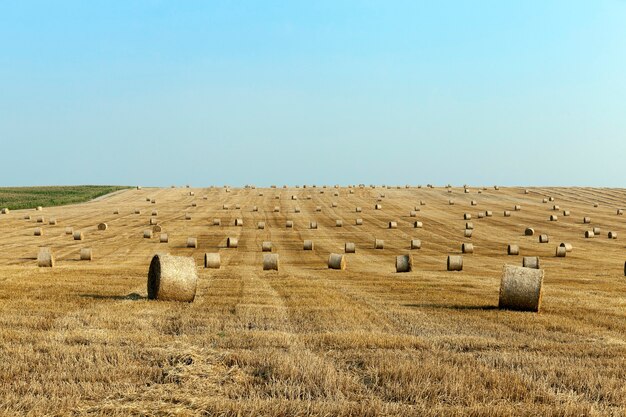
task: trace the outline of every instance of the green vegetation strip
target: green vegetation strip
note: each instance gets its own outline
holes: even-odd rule
[[[19,209],[34,208],[38,206],[46,207],[73,204],[85,202],[104,195],[120,190],[130,188],[126,186],[101,186],[83,185],[81,186],[54,186],[32,187],[20,187],[0,188],[0,208],[6,207],[14,210]]]

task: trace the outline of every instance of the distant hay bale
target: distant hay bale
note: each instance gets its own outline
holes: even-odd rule
[[[449,205],[454,205],[455,203],[456,202],[452,199],[449,200]]]
[[[74,231],[73,234],[73,239],[78,241],[82,241],[84,239],[84,235],[83,232],[79,231]]]
[[[56,225],[57,223],[57,219],[55,218],[50,218],[49,221],[49,225]]]
[[[22,218],[25,220],[31,220],[31,216],[30,215],[26,215]]]
[[[363,224],[363,220],[362,218],[358,218],[356,219],[355,220],[355,225],[361,225]]]
[[[335,226],[338,227],[342,227],[343,225],[343,221],[339,219],[337,219],[336,222]]]
[[[10,209],[8,208],[3,208],[1,211],[2,214],[6,214],[5,215],[10,213]]]
[[[477,218],[480,219],[484,218],[484,213],[482,212],[480,212],[477,214]]]
[[[514,211],[521,211],[521,205],[515,205],[514,207]]]
[[[214,218],[213,221],[213,225],[216,226],[220,226],[221,224],[221,219],[217,218]]]
[[[227,204],[223,204],[222,208],[223,210],[227,210],[231,207]]]
[[[589,217],[583,217],[583,224],[590,224],[591,222],[591,218]]]
[[[141,210],[139,209],[135,209],[134,212],[134,214],[139,215],[141,214]]]
[[[279,269],[279,255],[275,253],[265,253],[267,254],[263,254],[263,269],[264,271],[273,270],[278,271]]]
[[[37,218],[36,221],[38,223],[43,223],[45,222],[45,218],[42,216],[41,216]]]
[[[461,245],[461,249],[462,253],[467,254],[473,254],[474,252],[474,248],[472,243],[464,243]]]
[[[384,249],[384,240],[380,239],[375,239],[375,244],[374,248],[377,249]]]
[[[550,215],[550,221],[558,221],[558,217],[555,215]]]
[[[470,220],[472,219],[472,215],[469,213],[464,213],[464,220]]]
[[[279,206],[275,206],[273,210],[273,212],[277,213],[280,212],[280,208]]]
[[[155,199],[151,199],[151,204],[156,204],[156,200]]]
[[[563,214],[564,217],[570,216],[570,211],[568,210],[563,210],[562,214]]]
[[[539,269],[540,268],[540,264],[539,257],[535,256],[525,256],[527,257],[523,257],[523,267],[535,269]]]
[[[41,228],[35,228],[34,232],[34,236],[43,236],[43,229]]]
[[[189,237],[187,238],[186,247],[189,248],[196,248],[198,247],[197,238]]]
[[[311,240],[304,240],[303,245],[303,250],[313,250],[314,246],[313,241]]]
[[[476,200],[471,200],[471,203],[470,201],[471,206],[476,206],[478,204]]]
[[[157,223],[157,219],[155,218],[150,218],[149,223],[151,225],[156,225]]]
[[[171,301],[192,302],[195,297],[198,277],[194,260],[190,257],[185,257],[162,254],[156,254],[152,260],[149,269],[147,286],[149,299],[167,301]]]
[[[511,216],[511,212],[507,210],[506,209],[503,213],[504,217],[509,217]]]
[[[294,222],[290,220],[287,220],[285,224],[286,228],[293,228],[294,224]]]
[[[354,253],[356,252],[356,248],[355,243],[351,242],[346,242],[344,246],[344,249],[345,253]]]
[[[552,210],[557,211],[561,208],[557,205],[553,205]]]
[[[375,210],[382,210],[382,205],[380,204],[376,204],[375,206]]]
[[[291,198],[292,200],[296,200],[299,198],[295,195],[292,195]]]
[[[406,255],[402,255],[396,256],[396,272],[399,273],[411,272],[412,270],[413,262],[412,255],[408,254],[404,254]]]
[[[73,235],[73,233],[74,231],[72,227],[66,227],[65,230],[65,234],[68,235]]]
[[[235,226],[243,226],[243,219],[239,218],[235,219]]]
[[[322,207],[320,206],[316,206],[315,212],[316,210],[316,212],[320,212],[322,211]]]
[[[355,209],[355,212],[359,213],[362,212],[362,207],[357,206]]]
[[[594,203],[593,206],[595,208],[597,208],[599,206],[598,203]]]
[[[187,220],[191,220],[191,218],[192,218],[190,213],[186,213],[185,215],[185,219]]]
[[[470,190],[466,188],[465,190],[464,188],[464,193],[470,193]]]
[[[499,308],[513,310],[538,312],[540,308],[542,292],[542,284],[544,275],[544,271],[540,269],[527,268],[509,265],[504,265],[499,294]]]
[[[498,191],[500,188],[499,186],[494,186],[494,190]]]
[[[426,205],[426,202],[424,200],[420,200],[420,205]]]
[[[258,207],[257,206],[253,206],[252,211],[254,212],[258,212]]]
[[[153,237],[153,233],[152,230],[144,230],[143,234],[143,238],[150,239]]]
[[[197,207],[197,203],[195,202],[193,202],[192,205],[192,207]]]
[[[104,231],[108,229],[108,224],[106,223],[99,223],[97,227],[99,231]]]
[[[272,250],[272,242],[268,241],[263,241],[262,244],[262,252],[271,252]]]
[[[554,201],[554,197],[551,197],[551,195],[548,199],[550,202]]]
[[[586,230],[584,234],[585,238],[593,238],[594,236],[594,232],[591,230]]]
[[[608,238],[611,239],[617,239],[617,232],[613,231],[609,231],[608,234]]]
[[[421,210],[420,206],[415,206],[414,209],[415,213],[416,212],[422,211]]]
[[[336,208],[338,207],[338,203],[336,202],[332,202],[331,205],[332,208]]]
[[[338,192],[334,192],[333,195],[333,196],[338,197],[339,195],[339,193]]]
[[[156,216],[158,215],[158,211],[156,210],[152,210],[151,214],[152,216]]]
[[[595,236],[599,236],[601,234],[601,230],[600,227],[593,227],[592,229]]]
[[[559,246],[565,248],[566,252],[572,252],[573,248],[572,244],[570,243],[563,242],[562,244],[561,242]]]
[[[474,229],[473,223],[471,222],[466,222],[465,225],[465,229]]]
[[[80,260],[92,261],[92,249],[90,248],[81,248],[80,253]]]
[[[487,217],[491,217],[493,216],[493,212],[489,210],[485,211],[485,216]]]
[[[527,227],[524,232],[525,236],[533,236],[535,232],[533,228],[529,227]]]
[[[113,212],[114,215],[119,215],[119,209],[115,209]]]
[[[169,241],[169,239],[168,234],[160,234],[160,243],[168,243]]]
[[[541,234],[539,237],[539,243],[547,243],[549,242],[549,238],[547,234]]]
[[[261,221],[257,223],[257,229],[265,229],[265,222],[264,222]]]
[[[420,221],[415,221],[414,224],[414,228],[423,228],[423,223]]]
[[[542,203],[547,203],[548,201],[548,199],[547,198],[543,198],[542,201]]]
[[[36,209],[36,211],[42,211],[43,209],[43,207],[42,206],[38,206]]]
[[[409,216],[412,217],[417,217],[417,211],[413,211],[415,210],[411,211],[410,210]]]
[[[233,237],[229,237],[228,239],[227,237],[227,248],[237,248],[238,246],[238,239]]]
[[[465,229],[464,233],[464,237],[471,238],[473,233],[473,230],[471,229]]]
[[[342,254],[331,253],[329,256],[328,263],[328,268],[331,269],[345,270],[346,268],[346,259],[344,255]]]
[[[154,233],[160,233],[162,231],[162,227],[160,225],[156,224],[157,225],[154,225],[152,229]]]
[[[511,256],[515,256],[519,255],[520,251],[520,249],[518,245],[514,244],[509,244],[507,247],[507,254]]]
[[[294,209],[295,214],[296,213],[300,213],[301,211],[300,207],[296,206]]]
[[[54,267],[55,263],[55,259],[54,256],[49,248],[45,247],[41,247],[39,250],[37,258],[37,263],[38,267]]]
[[[447,258],[447,270],[450,271],[462,271],[463,267],[463,257],[459,255],[449,255]]]
[[[567,253],[567,252],[565,247],[558,246],[557,248],[556,246],[555,256],[558,257],[565,257]]]
[[[616,214],[619,215],[623,215],[624,212],[623,209],[617,209]]]
[[[388,227],[389,229],[393,229],[397,228],[397,222],[395,221],[392,221],[388,222]]]
[[[421,240],[417,239],[412,239],[410,242],[410,249],[421,249]]]
[[[213,269],[220,269],[221,265],[221,258],[220,253],[205,253],[204,256],[204,268]]]
[[[311,221],[309,226],[311,230],[312,229],[317,229],[318,227],[317,222],[313,221]]]

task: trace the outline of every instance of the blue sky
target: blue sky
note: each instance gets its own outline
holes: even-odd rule
[[[209,185],[337,183],[556,185],[626,186],[626,1],[268,1],[0,1],[0,185],[78,184]]]

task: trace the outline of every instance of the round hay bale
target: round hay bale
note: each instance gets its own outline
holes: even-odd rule
[[[540,264],[539,257],[535,256],[525,256],[527,257],[523,257],[523,267],[529,268],[538,269],[540,268]]]
[[[29,215],[25,215],[23,219],[26,220],[31,220],[31,216]]]
[[[411,255],[409,254],[404,254],[406,255],[402,255],[396,256],[396,272],[399,273],[411,272],[412,270],[413,260]]]
[[[336,225],[334,226],[338,227],[342,227],[343,225],[343,221],[339,219],[337,220],[336,221]]]
[[[231,237],[227,238],[227,247],[230,248],[237,248],[238,246],[238,239],[236,238]]]
[[[464,188],[464,193],[470,193],[470,190],[466,188],[465,190]]]
[[[3,208],[1,212],[3,214],[8,214],[10,213],[10,209],[8,208]]]
[[[301,211],[300,207],[295,207],[294,212],[296,213],[300,213]]]
[[[92,256],[92,249],[90,248],[81,248],[80,253],[80,260],[83,260],[90,261],[93,259]]]
[[[514,207],[514,211],[521,211],[521,205],[515,205]]]
[[[185,219],[187,220],[191,220],[191,218],[192,218],[190,213],[186,213],[185,215]]]
[[[600,227],[593,227],[592,229],[595,236],[599,236],[601,234],[601,230]]]
[[[303,250],[313,250],[314,246],[313,241],[311,240],[304,240],[303,245]]]
[[[382,210],[382,205],[380,204],[376,204],[375,206],[375,210]]]
[[[141,210],[139,209],[135,209],[134,212],[134,214],[139,215],[141,214]]]
[[[511,212],[507,210],[506,209],[503,213],[504,217],[509,217],[511,216]]]
[[[50,249],[45,247],[41,247],[39,250],[37,258],[37,263],[38,267],[54,267],[55,263],[55,259]]]
[[[488,210],[486,211],[485,212],[485,217],[491,217],[493,216],[493,212],[489,210]]]
[[[50,218],[49,221],[49,225],[56,225],[57,223],[57,219],[55,218]]]
[[[156,216],[158,215],[158,211],[156,210],[152,210],[151,214],[152,216]]]
[[[162,227],[159,225],[157,224],[153,226],[152,230],[156,233],[160,233],[162,231]]]
[[[273,210],[273,212],[277,213],[280,212],[280,208],[279,206],[275,206]]]
[[[564,247],[559,246],[555,248],[557,249],[556,250],[555,255],[557,257],[565,257],[567,252],[566,248]]]
[[[299,198],[295,195],[292,195],[291,198],[292,200],[296,200]]]
[[[375,244],[374,249],[384,249],[384,240],[380,239],[375,239]]]
[[[268,241],[263,241],[262,244],[262,252],[271,252],[272,250],[272,242]]]
[[[544,234],[541,234],[539,237],[539,243],[547,243],[549,242],[549,238],[548,235]]]
[[[78,241],[82,241],[84,239],[84,235],[83,232],[79,231],[74,231],[73,234],[73,239]]]
[[[294,224],[294,222],[290,220],[287,220],[286,223],[286,228],[293,228]]]
[[[252,211],[254,212],[258,212],[258,207],[257,206],[253,206]]]
[[[518,245],[514,244],[509,244],[507,247],[507,254],[511,256],[515,256],[519,255],[520,251],[520,249]]]
[[[35,228],[34,232],[34,236],[43,236],[43,228]]]
[[[583,217],[583,224],[590,224],[591,222],[591,218],[589,217]]]
[[[470,220],[472,219],[472,215],[469,213],[464,213],[464,220]]]
[[[415,210],[411,211],[410,210],[409,216],[412,217],[417,217],[417,211],[413,211]]]
[[[257,223],[257,229],[265,229],[265,222],[264,222],[261,221]]]
[[[355,220],[355,225],[361,225],[363,224],[363,220],[362,218],[358,218],[356,219]]]
[[[422,200],[420,200],[419,204],[422,205],[426,205],[426,202]]]
[[[499,294],[499,308],[513,310],[538,312],[540,308],[542,291],[542,284],[544,275],[544,271],[540,269],[527,268],[509,265],[504,265]]]
[[[597,208],[599,206],[598,203],[594,203],[593,206],[595,208]]]
[[[108,224],[106,223],[99,223],[97,227],[99,231],[104,231],[108,229]]]
[[[560,209],[558,205],[553,205],[552,210],[557,211]]]
[[[463,265],[463,257],[459,255],[449,255],[447,258],[447,270],[450,271],[462,271]]]
[[[591,230],[586,230],[584,234],[585,238],[593,238],[594,236],[594,232]]]
[[[332,202],[331,205],[332,208],[337,208],[338,206],[339,205],[335,202]]]
[[[397,228],[397,222],[393,221],[390,221],[388,224],[388,228],[390,229],[394,229]]]
[[[417,239],[412,239],[410,242],[410,249],[421,249],[421,240]]]
[[[221,224],[221,219],[217,218],[214,218],[213,221],[213,225],[216,226],[220,226]]]
[[[550,221],[558,221],[558,217],[555,215],[550,215]]]
[[[175,256],[164,254],[158,254],[153,257],[149,269],[147,286],[149,299],[167,301],[171,301],[192,302],[195,297],[198,277],[194,260],[190,257]]]
[[[143,235],[143,237],[147,239],[151,239],[153,237],[153,233],[152,230],[144,230]]]
[[[421,208],[419,206],[415,206],[414,209],[415,212],[417,212],[421,211]]]
[[[344,246],[344,249],[345,253],[354,253],[356,252],[356,248],[355,243],[351,242],[346,242]]]
[[[554,197],[551,197],[551,195],[548,199],[550,202],[554,201]]]
[[[235,226],[243,226],[243,219],[239,218],[235,219]]]
[[[220,253],[205,253],[204,256],[204,268],[215,269],[220,269],[221,265],[221,258]]]
[[[114,216],[115,215],[119,215],[119,209],[117,209],[113,211]]]
[[[362,207],[356,207],[355,210],[355,212],[359,213],[362,212]]]
[[[267,254],[263,254],[263,271],[272,270],[278,271],[279,269],[279,255],[275,253],[271,254],[273,253],[268,254],[266,253]]]
[[[570,216],[570,211],[568,210],[563,210],[562,214],[563,214],[564,217]]]
[[[563,242],[562,244],[561,242],[559,246],[565,248],[566,252],[572,252],[573,248],[572,244]]]
[[[617,209],[616,214],[619,215],[623,215],[623,209]]]
[[[157,223],[157,219],[155,218],[150,218],[149,223],[151,225],[156,225]]]
[[[474,229],[473,223],[471,222],[466,222],[465,227],[465,229]]]
[[[533,228],[527,227],[524,232],[525,236],[533,236],[535,232]]]
[[[187,238],[186,247],[189,248],[196,248],[198,247],[197,238],[189,237]]]
[[[483,212],[479,212],[477,215],[478,219],[480,219],[484,218],[484,214]]]
[[[464,233],[464,237],[471,238],[473,233],[473,230],[471,229],[465,229]]]
[[[41,216],[37,218],[36,221],[38,223],[43,223],[45,222],[45,218],[42,216]]]
[[[613,231],[609,231],[608,234],[608,238],[611,239],[617,239],[617,232]]]
[[[197,203],[196,202],[192,202],[192,207],[197,207]]]
[[[73,233],[74,231],[72,227],[66,227],[65,230],[65,234],[68,235],[73,235]]]
[[[472,243],[463,243],[461,247],[462,253],[467,254],[473,254],[474,252],[474,248]]]
[[[420,221],[415,221],[414,224],[414,228],[423,228],[423,223]]]
[[[230,206],[227,204],[223,204],[223,205],[222,209],[224,210],[228,210]]]
[[[313,221],[311,221],[310,224],[310,229],[317,229],[318,227],[317,222]]]
[[[471,206],[476,206],[478,204],[476,200],[471,200]]]
[[[42,206],[38,206],[36,209],[36,211],[42,211],[43,209],[43,207]]]
[[[345,270],[346,268],[346,259],[344,255],[342,254],[331,253],[328,260],[328,268],[331,269]]]
[[[320,206],[316,206],[315,212],[316,210],[316,212],[320,212],[322,211],[322,207]]]
[[[452,199],[449,200],[449,205],[454,205],[455,203],[456,202]],[[451,192],[451,190],[448,191]]]
[[[165,233],[161,234],[160,235],[160,243],[168,243],[169,241],[168,234],[163,234]]]

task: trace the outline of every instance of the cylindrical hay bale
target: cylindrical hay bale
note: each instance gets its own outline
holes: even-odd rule
[[[421,208],[419,206],[415,206],[414,209],[415,212],[417,212],[421,211]]]
[[[447,258],[447,270],[450,271],[462,271],[463,265],[463,257],[459,255],[449,255]]]
[[[295,213],[299,213],[301,212],[301,208],[299,207],[295,207],[294,210]]]
[[[74,231],[72,227],[66,227],[65,230],[65,234],[68,235],[73,235],[73,233]]]
[[[557,246],[556,249],[555,256],[558,257],[565,257],[567,252],[565,247]]]
[[[198,277],[194,260],[190,257],[184,257],[161,254],[157,254],[152,259],[149,270],[147,286],[149,299],[168,301],[192,302],[195,297]]]
[[[595,208],[597,208],[599,206],[598,203],[594,203],[593,206]]]
[[[280,208],[279,206],[275,206],[273,210],[273,212],[277,213],[280,212]]]
[[[609,231],[608,234],[608,238],[611,239],[617,239],[617,232],[613,231]]]
[[[482,219],[484,217],[484,213],[483,212],[479,212],[477,215],[478,219]]]
[[[417,211],[410,211],[409,215],[411,216],[409,217],[417,217]]]
[[[420,200],[420,205],[426,205],[426,202],[422,200]]]
[[[219,269],[221,265],[221,258],[219,253],[205,253],[204,256],[204,268],[217,269]]]
[[[258,222],[257,225],[257,229],[265,229],[265,222]]]
[[[462,253],[467,254],[471,254],[474,252],[474,248],[472,243],[463,243],[461,247]]]
[[[151,225],[156,225],[157,223],[157,219],[155,218],[150,218],[149,223]]]
[[[43,234],[43,229],[41,228],[35,228],[34,232],[34,236],[42,236]]]
[[[153,210],[151,213],[152,216],[156,216],[158,215],[158,211],[157,210]]]
[[[227,238],[227,247],[230,248],[237,248],[238,246],[238,239],[236,238],[231,237]]]
[[[295,195],[292,195],[291,198],[292,200],[296,200],[299,198]]]
[[[531,193],[530,192],[530,191],[531,190],[525,189],[524,193],[527,194]]]
[[[544,271],[540,269],[527,268],[509,265],[504,265],[499,294],[499,308],[513,310],[538,312],[540,308],[542,291],[542,284],[544,275]]]
[[[49,248],[40,247],[37,258],[37,263],[38,267],[54,267],[55,263],[55,259],[54,256]]]
[[[466,222],[465,227],[467,229],[474,229],[473,223],[471,222]]]
[[[593,227],[593,231],[594,235],[599,236],[601,233],[601,229],[598,227]]]
[[[197,242],[197,238],[195,238],[189,237],[188,239],[187,237],[186,247],[189,248],[197,248],[198,246]]]
[[[42,216],[41,216],[37,218],[36,222],[39,223],[43,223],[45,222],[45,218]]]
[[[553,200],[554,202],[554,197],[551,197],[551,196],[547,199],[552,202]]]
[[[43,207],[42,206],[38,206],[36,209],[36,211],[42,211],[43,209]]]
[[[263,241],[262,244],[262,252],[271,252],[272,250],[272,243],[269,241]]]
[[[410,248],[413,249],[421,249],[421,241],[418,239],[412,239],[410,242]]]
[[[136,210],[135,208],[134,213],[138,215],[141,214],[141,210],[137,209]]]
[[[151,204],[156,204],[156,200],[155,199],[151,199]]]
[[[29,215],[25,215],[23,219],[26,220],[31,220],[31,216]]]
[[[316,210],[316,212],[320,212],[322,211],[322,207],[320,206],[316,206],[315,212]]]
[[[410,254],[406,254],[404,255],[400,255],[396,257],[396,272],[398,273],[411,272],[412,270],[413,260],[411,255]]]
[[[287,220],[286,223],[286,228],[293,228],[294,224],[293,221],[289,220]]]
[[[470,193],[470,190],[466,188],[465,190],[464,188],[464,193]]]
[[[263,254],[263,269],[264,271],[273,270],[278,271],[279,269],[279,255],[275,253],[271,254]]]
[[[518,245],[513,244],[509,244],[507,247],[507,254],[512,256],[516,256],[519,255],[520,251],[520,249]]]
[[[591,218],[589,217],[583,217],[583,222],[584,224],[588,224],[591,223]]]
[[[162,231],[162,227],[159,225],[157,224],[153,226],[152,230],[156,233],[160,233]]]
[[[485,216],[487,217],[491,217],[493,216],[493,212],[489,210],[485,211]]]
[[[311,221],[310,224],[310,229],[317,229],[318,225],[317,227],[317,222],[313,221]]]
[[[227,204],[223,204],[223,210],[227,210],[229,209],[229,205]]]
[[[336,221],[336,227],[342,227],[343,225],[343,221],[339,219],[337,220]]]
[[[49,221],[49,225],[56,225],[57,223],[57,219],[55,218],[50,218]]]
[[[3,214],[8,214],[10,213],[10,209],[8,208],[3,208],[1,212]]]
[[[476,200],[471,200],[471,204],[472,206],[476,206],[478,204]]]
[[[197,207],[197,203],[196,202],[192,202],[192,207]]]
[[[169,234],[161,234],[160,237],[160,243],[168,243],[169,240],[168,235]]]
[[[472,229],[465,229],[464,234],[465,237],[470,238],[472,237],[473,231]]]
[[[254,212],[258,212],[258,207],[257,206],[253,206],[252,211]]]
[[[552,210],[557,211],[561,208],[557,205],[553,205]]]
[[[550,221],[558,221],[558,217],[555,215],[551,215],[550,217]]]
[[[73,235],[73,239],[75,240],[82,241],[84,238],[83,232],[79,231],[74,231]]]
[[[470,220],[472,219],[472,215],[469,213],[464,213],[464,220]]]
[[[509,217],[511,216],[511,212],[507,210],[506,209],[503,213],[504,217]]]
[[[336,202],[332,202],[331,205],[331,207],[335,208],[339,206],[338,205]]]
[[[144,238],[149,239],[153,237],[153,233],[152,230],[144,230],[143,235]],[[76,237],[75,236],[75,240],[77,240]],[[83,239],[78,239],[78,240],[82,240]]]
[[[382,210],[382,205],[380,204],[376,204],[375,206],[375,210]]]
[[[375,239],[375,249],[384,249],[384,240],[380,239]]]
[[[314,246],[313,241],[311,240],[304,240],[303,245],[303,250],[313,250]]]
[[[454,205],[454,203],[455,203],[453,199],[450,199],[449,201],[449,205]],[[451,192],[451,190],[448,191]]]
[[[514,211],[521,211],[521,205],[515,205],[514,207]]]
[[[235,226],[243,226],[243,219],[239,218],[235,220]]]
[[[119,213],[119,209],[117,209],[113,211],[113,213],[114,215],[118,215]]]
[[[191,220],[191,215],[190,213],[186,213],[185,215],[185,219],[187,220]]]
[[[216,218],[214,219],[213,220],[213,225],[216,226],[220,226],[221,224],[221,219]]]
[[[594,236],[594,232],[592,230],[589,230],[585,231],[585,235],[584,233],[585,238],[593,238]]]
[[[397,228],[397,222],[393,221],[390,221],[388,224],[388,228],[391,229]]]
[[[541,234],[539,237],[539,243],[547,243],[549,242],[549,238],[548,235],[544,234]]]
[[[568,210],[563,210],[562,214],[563,214],[564,217],[570,216],[570,211]]]
[[[619,215],[623,215],[623,211],[624,213],[623,209],[617,209],[616,214]]]
[[[91,261],[92,259],[92,249],[90,248],[81,248],[80,253],[80,260],[84,260]]]
[[[355,221],[355,225],[362,225],[363,223],[363,219],[359,218],[358,217]]]
[[[533,236],[534,234],[534,229],[529,227],[527,228],[526,228],[524,233],[526,237],[527,236]]]
[[[354,253],[356,252],[356,248],[355,243],[351,242],[346,242],[344,247],[345,253]]]
[[[356,207],[355,210],[355,212],[359,213],[362,212],[362,207]]]
[[[329,269],[334,269],[345,270],[346,268],[346,259],[344,255],[343,254],[339,254],[331,253],[329,257],[328,264]]]
[[[563,242],[558,246],[565,248],[566,252],[572,252],[573,248],[572,244]]]
[[[423,223],[420,221],[415,221],[414,224],[414,228],[421,228],[423,227]]]
[[[523,267],[537,269],[541,268],[540,267],[539,257],[533,256],[526,256],[528,257],[523,257]]]

